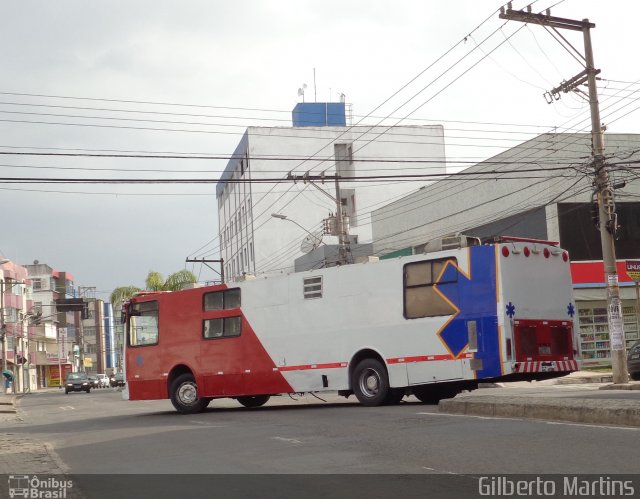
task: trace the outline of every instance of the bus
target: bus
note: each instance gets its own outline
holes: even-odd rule
[[[188,414],[203,411],[213,399],[232,398],[247,408],[262,406],[274,395],[331,391],[347,397],[353,394],[363,406],[394,405],[410,394],[428,404],[477,387],[480,381],[536,380],[565,375],[579,368],[577,328],[568,253],[552,241],[504,237],[491,243],[274,276],[246,276],[242,281],[170,292],[140,292],[124,304],[126,388],[123,395],[130,400],[170,399],[177,411]]]

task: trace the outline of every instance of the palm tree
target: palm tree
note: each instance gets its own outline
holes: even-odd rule
[[[154,271],[150,271],[145,281],[147,290],[152,291],[175,291],[183,289],[185,284],[197,283],[197,277],[191,272],[185,269],[176,272],[169,275],[166,280],[163,280],[163,276],[159,273]]]
[[[154,270],[149,272],[145,281],[147,291],[175,291],[183,289],[184,285],[198,282],[196,276],[191,272],[187,270],[181,270],[171,274],[164,280],[162,275]],[[142,291],[140,288],[133,286],[125,286],[114,289],[110,298],[112,304],[117,304],[131,297],[136,293]]]
[[[110,303],[115,306],[132,297],[136,293],[142,291],[140,288],[133,286],[125,286],[121,287],[115,288],[112,292],[110,296]]]

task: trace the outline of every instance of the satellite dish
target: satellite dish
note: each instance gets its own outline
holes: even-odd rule
[[[301,243],[300,250],[305,254],[310,252],[316,248],[322,243],[323,231],[321,230],[314,233],[309,234],[303,239]]]
[[[303,99],[303,103],[304,101],[304,97],[305,91],[307,87],[307,84],[303,84],[298,90],[298,96],[301,96]]]

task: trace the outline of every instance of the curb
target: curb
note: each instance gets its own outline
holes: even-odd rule
[[[2,395],[4,396],[0,396],[0,414],[8,414],[6,413],[12,414],[16,413],[15,404],[15,400],[13,396]]]
[[[598,388],[601,390],[640,390],[640,383],[635,383],[629,382],[631,383],[621,384],[615,384],[605,385]]]
[[[472,400],[466,397],[442,400],[439,404],[439,412],[451,414],[532,419],[562,421],[591,424],[597,424],[640,427],[640,408],[636,402],[624,400],[613,401],[609,400],[603,406],[602,401],[586,399],[563,400],[561,404],[540,398],[533,400],[529,397],[510,397],[504,400],[489,396],[474,396]]]
[[[613,375],[605,374],[598,375],[576,377],[557,378],[554,384],[559,385],[579,384],[598,383],[613,383]]]

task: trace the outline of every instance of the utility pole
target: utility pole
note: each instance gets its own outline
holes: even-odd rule
[[[221,283],[225,284],[224,263],[224,259],[207,259],[203,258],[199,259],[191,259],[187,258],[184,262],[191,263],[203,263],[212,270],[220,275]],[[208,263],[220,263],[220,272],[208,265]]]
[[[8,384],[6,379],[5,381],[5,373],[7,370],[7,359],[6,336],[6,324],[4,320],[4,299],[5,285],[4,274],[2,274],[0,282],[0,336],[2,343],[2,374],[0,375],[0,379],[2,380],[4,392],[6,394],[8,390]]]
[[[287,178],[295,182],[299,180],[304,183],[308,183],[317,189],[332,200],[336,205],[336,233],[331,235],[337,235],[338,239],[338,245],[340,265],[351,263],[350,259],[349,238],[349,232],[348,227],[345,223],[345,219],[342,208],[342,203],[340,187],[340,180],[341,176],[339,174],[326,176],[323,174],[319,176],[312,176],[308,172],[303,175],[294,175],[290,172]],[[315,179],[323,182],[331,179],[335,179],[335,197],[330,194],[313,182]]]
[[[581,21],[551,16],[548,9],[545,14],[532,14],[530,5],[527,12],[513,11],[510,2],[506,11],[501,8],[500,18],[551,27],[555,31],[560,28],[583,32],[584,52],[585,71],[551,91],[552,98],[559,98],[559,92],[568,92],[586,81],[588,86],[592,128],[592,151],[595,176],[594,184],[597,194],[602,252],[607,291],[608,319],[614,384],[623,384],[628,382],[628,374],[626,362],[626,348],[623,328],[622,313],[615,253],[615,235],[617,224],[613,191],[609,178],[604,156],[604,140],[600,117],[596,83],[596,76],[600,70],[595,70],[590,30],[596,26],[587,19]]]

